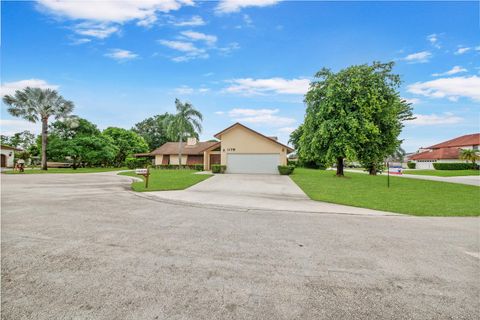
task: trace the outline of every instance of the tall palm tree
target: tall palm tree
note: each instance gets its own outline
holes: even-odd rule
[[[473,165],[474,168],[475,166],[475,162],[480,159],[480,157],[477,150],[469,149],[462,149],[460,152],[460,159],[471,161]]]
[[[74,106],[73,102],[64,99],[56,90],[26,87],[24,90],[17,90],[14,95],[5,95],[3,98],[4,103],[9,106],[8,111],[11,115],[22,118],[33,123],[42,122],[42,145],[41,160],[42,170],[47,170],[47,160],[46,155],[47,147],[48,125],[48,121],[50,117],[56,117],[54,119],[67,118],[73,110]]]
[[[201,113],[193,107],[193,105],[188,102],[182,103],[179,99],[175,99],[175,104],[177,113],[168,117],[166,121],[168,122],[167,129],[167,133],[170,137],[174,138],[178,138],[179,146],[179,168],[182,164],[182,145],[183,139],[189,136],[193,136],[198,137],[198,133],[201,133],[202,130],[201,121],[203,121],[203,117]]]

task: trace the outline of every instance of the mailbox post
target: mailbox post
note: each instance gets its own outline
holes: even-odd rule
[[[141,169],[136,169],[136,171],[135,171],[137,175],[141,175],[144,176],[145,180],[145,186],[146,190],[148,187],[148,182],[150,173],[148,168],[144,169],[143,168]]]

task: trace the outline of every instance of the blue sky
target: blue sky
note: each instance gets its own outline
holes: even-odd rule
[[[404,148],[409,151],[461,135],[480,131],[480,59],[479,2],[304,2],[265,0],[202,2],[190,0],[154,0],[146,2],[129,0],[109,2],[41,0],[37,2],[16,1],[2,2],[1,77],[2,95],[27,85],[57,88],[63,96],[75,102],[75,114],[88,119],[103,128],[114,126],[129,128],[146,117],[166,112],[174,112],[174,98],[189,101],[204,114],[202,139],[209,139],[217,132],[237,121],[268,135],[276,135],[285,143],[290,132],[303,121],[305,107],[302,100],[312,76],[324,66],[336,70],[355,64],[369,63],[375,60],[396,62],[395,71],[402,76],[401,95],[413,103],[416,120],[406,125],[402,134]],[[9,116],[2,104],[2,133],[8,134],[26,129],[39,132],[37,126]]]

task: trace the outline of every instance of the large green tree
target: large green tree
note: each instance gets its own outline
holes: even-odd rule
[[[115,166],[121,166],[124,164],[126,157],[130,155],[135,153],[139,153],[148,152],[149,148],[147,144],[143,138],[139,135],[133,131],[121,128],[115,127],[109,127],[103,131],[103,135],[110,137],[117,149],[117,152],[115,158]]]
[[[84,164],[92,166],[95,165],[108,165],[113,163],[118,150],[115,146],[112,138],[102,134],[96,125],[83,118],[73,117],[65,121],[56,121],[50,125],[49,143],[50,147],[47,153],[48,159],[64,161],[67,156],[73,161],[73,168],[76,169],[79,165]]]
[[[10,114],[16,117],[20,117],[28,121],[36,123],[40,121],[42,125],[42,134],[41,162],[42,170],[47,170],[47,148],[48,126],[49,118],[53,117],[57,119],[65,118],[69,116],[73,110],[74,106],[73,102],[64,99],[56,90],[26,87],[24,90],[17,90],[14,95],[5,95],[3,98],[4,103],[9,106],[8,111]]]
[[[335,73],[325,68],[317,73],[305,97],[307,107],[303,131],[299,144],[300,156],[308,161],[318,161],[329,165],[336,163],[337,169],[336,176],[344,176],[344,158],[356,159],[373,170],[369,171],[374,174],[378,165],[400,145],[398,138],[404,121],[412,118],[411,106],[399,97],[398,90],[400,83],[400,77],[392,73],[393,63],[375,63],[352,66]]]
[[[165,113],[165,114],[157,115],[148,118],[136,124],[131,130],[135,132],[144,138],[148,145],[150,150],[154,150],[170,140],[167,131],[168,123],[167,119],[172,115]]]
[[[201,121],[203,121],[203,117],[201,113],[193,107],[193,105],[188,102],[182,103],[179,99],[175,99],[176,114],[171,116],[167,118],[168,124],[167,128],[167,132],[170,137],[177,137],[179,144],[178,148],[179,152],[179,165],[182,166],[182,142],[189,136],[198,138],[198,134],[202,131]]]

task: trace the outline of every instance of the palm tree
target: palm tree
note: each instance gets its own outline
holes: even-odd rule
[[[198,137],[198,133],[201,133],[202,130],[201,121],[203,121],[203,117],[201,113],[193,107],[193,105],[188,102],[183,103],[178,99],[176,99],[175,102],[176,109],[177,111],[175,115],[170,115],[166,120],[168,124],[167,127],[167,133],[170,137],[174,138],[178,138],[179,144],[179,169],[182,164],[182,144],[183,140],[187,135],[192,136]]]
[[[464,160],[471,161],[473,165],[473,168],[475,168],[476,159],[477,160],[479,160],[480,158],[478,151],[471,149],[462,149],[460,152],[460,159]]]
[[[64,99],[56,90],[26,87],[24,90],[17,90],[14,95],[5,95],[3,98],[3,102],[9,106],[8,111],[10,114],[16,117],[20,117],[28,121],[35,123],[41,120],[42,126],[42,145],[41,160],[42,170],[47,170],[47,159],[46,155],[47,147],[48,123],[49,118],[53,116],[56,119],[67,118],[73,110],[74,106],[73,102]]]

